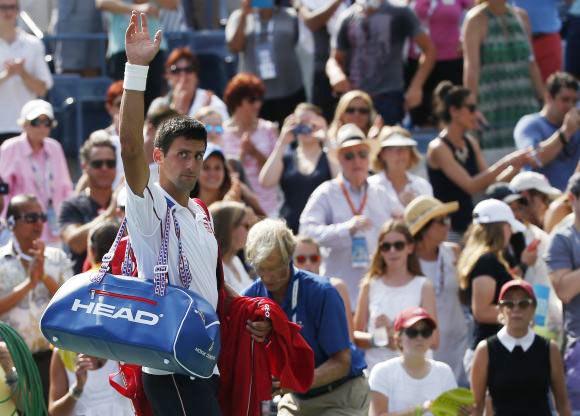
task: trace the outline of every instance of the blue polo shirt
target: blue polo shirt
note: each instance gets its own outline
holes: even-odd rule
[[[314,352],[315,368],[326,362],[332,355],[350,347],[352,355],[349,376],[358,376],[366,366],[362,352],[354,347],[350,342],[344,306],[343,302],[339,294],[326,278],[290,266],[292,274],[284,300],[281,306],[290,321],[295,313],[296,318],[295,322],[302,327],[301,334]],[[262,283],[258,278],[243,294],[249,297],[261,297],[274,298]],[[298,285],[296,308],[292,311],[292,295],[295,285]]]

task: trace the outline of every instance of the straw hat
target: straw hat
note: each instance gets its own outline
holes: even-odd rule
[[[404,218],[411,234],[414,236],[430,221],[435,218],[453,213],[459,209],[459,205],[457,201],[447,203],[443,203],[439,200],[433,197],[423,195],[416,198],[406,207],[404,214]]]

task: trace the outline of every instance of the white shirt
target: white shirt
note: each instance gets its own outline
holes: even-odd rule
[[[451,368],[447,364],[433,360],[428,360],[431,368],[428,374],[423,379],[416,379],[410,376],[403,366],[402,357],[398,357],[378,364],[371,370],[369,380],[370,390],[380,393],[388,398],[388,412],[396,412],[410,409],[422,404],[427,400],[434,400],[442,393],[458,387]],[[425,415],[432,415],[428,411]]]
[[[385,188],[391,198],[396,204],[393,208],[394,215],[401,216],[404,214],[405,207],[400,200],[397,192],[390,181],[387,177],[384,171],[382,171],[368,178],[368,182],[382,186]],[[433,196],[433,190],[431,184],[426,179],[408,172],[406,174],[408,182],[404,190],[418,196],[420,195]]]
[[[224,262],[223,263],[224,278],[226,283],[238,293],[242,294],[244,290],[250,286],[253,282],[243,265],[242,262],[238,256],[234,256],[232,260],[232,268]]]
[[[218,252],[217,242],[213,234],[213,221],[207,222],[205,212],[200,206],[190,199],[187,208],[176,203],[150,176],[149,182],[141,197],[133,193],[131,189],[127,186],[127,198],[126,215],[131,244],[135,255],[140,278],[153,280],[153,270],[156,264],[161,244],[161,223],[164,222],[167,208],[166,197],[175,203],[171,213],[176,217],[180,227],[183,252],[189,263],[192,279],[188,289],[197,293],[207,300],[213,307],[217,308],[218,295],[216,275],[217,257]],[[176,286],[182,286],[179,275],[179,266],[178,243],[172,219],[168,249],[169,283]],[[144,371],[156,374],[169,374],[158,370],[144,369]]]
[[[536,335],[533,331],[529,330],[525,336],[520,338],[516,338],[510,335],[507,331],[505,325],[497,334],[498,339],[507,350],[511,353],[516,346],[521,346],[524,352],[530,348],[534,341]]]
[[[24,67],[27,72],[33,76],[43,81],[48,89],[52,87],[53,81],[49,68],[45,61],[45,49],[43,43],[35,37],[17,28],[15,41],[8,44],[5,40],[0,38],[0,69],[3,69],[4,64],[9,60],[18,59],[24,59]],[[33,92],[26,87],[22,79],[19,75],[14,75],[0,83],[0,107],[3,109],[0,112],[0,133],[13,132],[17,132],[21,131],[21,127],[17,124],[17,120],[20,116],[20,111],[25,103],[38,97]]]
[[[209,92],[209,91],[199,88],[197,88],[193,102],[189,111],[189,116],[193,117],[197,111],[203,107],[208,105],[219,113],[222,119],[222,122],[224,122],[230,118],[227,107],[223,101],[215,94]],[[211,94],[211,98],[208,104],[208,94]]]
[[[349,221],[353,218],[353,213],[340,187],[340,180],[344,181],[346,187],[356,208],[360,206],[363,193],[354,191],[341,174],[339,177],[322,183],[311,195],[300,217],[300,233],[309,236],[314,239],[321,245],[323,257],[320,274],[324,276],[340,277],[344,280],[348,287],[350,298],[354,308],[357,302],[360,281],[367,268],[353,268],[351,259],[352,255],[352,238],[349,231]],[[392,217],[392,208],[395,203],[384,188],[375,184],[368,184],[368,191],[367,202],[362,213],[366,217],[372,221],[372,226],[361,234],[366,240],[369,258],[375,250],[378,240],[379,231],[383,224]]]

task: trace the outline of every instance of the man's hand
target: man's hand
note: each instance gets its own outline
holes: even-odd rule
[[[562,127],[564,133],[567,137],[568,141],[572,135],[576,133],[580,127],[580,111],[575,106],[566,113]]]
[[[353,89],[353,88],[348,78],[344,78],[333,85],[332,87],[335,93],[339,94],[343,94]]]
[[[30,273],[30,277],[31,281],[37,283],[43,280],[44,274],[44,259],[45,243],[41,240],[38,239],[32,242],[32,248],[30,251],[33,257],[29,266]]]
[[[368,229],[372,226],[372,221],[368,218],[364,216],[360,215],[356,215],[349,220],[348,228],[351,235],[355,235],[358,231],[364,231]]]
[[[148,66],[149,64],[157,54],[159,50],[162,34],[160,30],[156,32],[153,42],[151,41],[148,28],[147,14],[133,11],[131,15],[130,22],[125,35],[125,39],[127,60],[130,64]],[[141,19],[141,25],[139,28],[139,16]]]
[[[258,342],[264,342],[270,333],[272,329],[272,325],[270,320],[260,321],[253,321],[247,320],[246,328],[251,335],[254,340]]]

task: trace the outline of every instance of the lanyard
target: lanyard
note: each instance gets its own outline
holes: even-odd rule
[[[297,307],[298,299],[299,281],[300,280],[296,279],[293,284],[292,289],[291,310],[291,318],[292,322],[297,323]]]
[[[35,159],[31,155],[30,158],[31,167],[34,177],[35,187],[39,196],[42,194],[45,198],[45,202],[49,205],[48,201],[50,201],[54,195],[55,190],[54,187],[54,178],[49,162],[49,157],[45,150],[44,153],[44,157],[45,165],[44,163],[45,174],[42,173]]]
[[[368,195],[367,191],[367,187],[365,184],[364,192],[359,208],[355,210],[354,204],[346,187],[342,181],[339,181],[339,184],[347,202],[351,210],[353,215],[361,215],[365,208],[367,200]]]
[[[258,38],[262,38],[261,37],[263,34],[262,26],[263,28],[263,23],[258,13],[254,13],[255,29],[255,33]],[[271,41],[273,37],[274,25],[274,16],[272,16],[268,21],[266,25],[266,29],[265,33],[268,37],[268,41]]]

